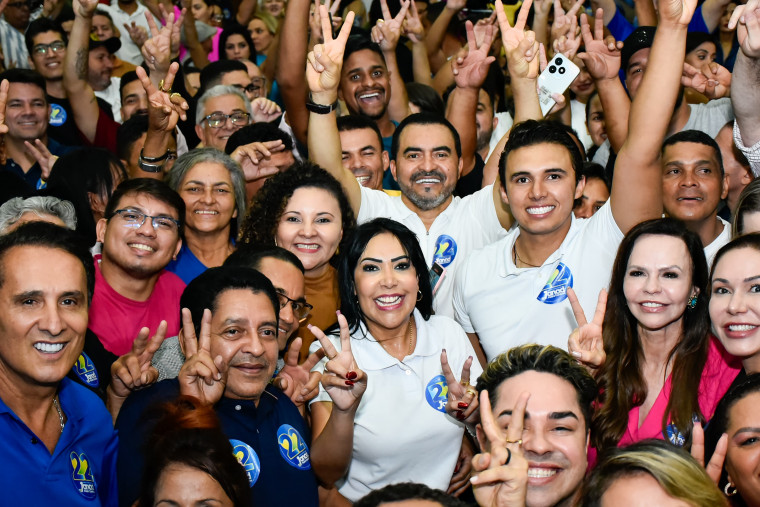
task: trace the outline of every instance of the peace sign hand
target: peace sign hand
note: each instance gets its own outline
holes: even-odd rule
[[[334,408],[344,412],[348,412],[357,408],[367,386],[367,378],[365,373],[357,367],[351,349],[351,339],[346,318],[338,312],[338,321],[340,333],[341,352],[337,351],[330,340],[320,329],[312,325],[306,326],[319,341],[328,359],[321,381],[323,386],[332,400]]]
[[[406,13],[406,17],[403,24],[404,31],[404,35],[410,39],[414,43],[418,43],[423,41],[425,37],[425,32],[424,27],[420,19],[415,1],[411,1],[408,9]]]
[[[467,49],[466,56],[457,58],[452,61],[452,70],[457,87],[464,88],[472,88],[479,89],[486,78],[490,64],[495,60],[494,56],[487,56],[494,38],[494,29],[493,25],[487,25],[482,43],[477,43],[472,22],[468,20],[466,23],[467,45]]]
[[[604,22],[602,9],[597,9],[595,15],[593,36],[586,13],[581,15],[581,34],[586,52],[579,53],[578,57],[583,61],[590,75],[596,80],[617,79],[621,64],[621,51],[623,43],[615,40],[612,36],[604,38]]]
[[[567,295],[577,322],[579,326],[570,335],[568,341],[568,350],[592,375],[604,364],[606,357],[603,340],[602,326],[606,309],[607,293],[603,288],[599,293],[597,306],[592,321],[588,324],[583,310],[573,289],[568,288]]]
[[[313,94],[325,94],[337,97],[337,93],[345,48],[353,23],[354,15],[352,11],[348,13],[337,38],[333,39],[327,10],[324,5],[319,5],[324,43],[315,45],[313,49],[307,56],[306,76],[309,89]]]
[[[189,108],[187,101],[178,93],[169,93],[179,68],[179,64],[175,62],[170,66],[165,79],[162,91],[156,88],[142,67],[137,67],[136,73],[148,97],[148,109],[149,125],[152,130],[168,132],[173,130],[181,117],[184,121],[187,117],[186,112]]]
[[[149,327],[143,327],[132,345],[130,352],[118,358],[111,366],[111,379],[110,388],[114,395],[124,398],[134,391],[149,386],[159,378],[159,371],[151,365],[152,358],[166,337],[167,321],[161,321],[153,337],[149,339],[150,331]]]
[[[512,412],[510,423],[506,432],[500,428],[493,414],[487,390],[482,390],[480,398],[480,410],[481,424],[478,428],[478,436],[481,446],[486,452],[478,454],[473,458],[473,471],[477,474],[471,478],[474,495],[479,506],[492,507],[508,507],[526,504],[528,462],[524,457],[521,445],[525,414],[528,400],[530,396],[527,392],[521,394]]]
[[[168,71],[171,60],[171,38],[175,23],[174,16],[174,12],[170,13],[166,19],[166,25],[159,29],[153,17],[148,10],[144,13],[151,31],[151,37],[141,46],[141,52],[144,59],[151,72],[157,72],[163,77]]]
[[[509,25],[501,0],[496,0],[495,7],[503,44],[506,53],[509,73],[513,79],[537,79],[539,72],[539,61],[537,57],[540,49],[534,32],[525,30],[526,23],[532,0],[526,0],[520,8],[514,27]]]
[[[444,349],[441,354],[441,366],[448,388],[448,401],[446,407],[446,411],[450,416],[462,421],[472,424],[476,423],[478,405],[477,392],[470,384],[470,369],[474,358],[471,356],[464,362],[459,382],[455,377],[448,363],[446,350]]]
[[[717,486],[720,481],[727,449],[728,441],[728,435],[723,433],[717,443],[714,451],[709,463],[705,464],[704,460],[705,456],[704,437],[704,431],[700,421],[695,421],[693,425],[692,434],[692,443],[690,451],[691,456],[702,466],[705,467],[706,472]]]
[[[577,22],[577,18],[573,16],[570,22],[570,28],[566,33],[555,39],[553,39],[552,46],[554,53],[560,53],[571,60],[576,56],[581,44],[581,37],[579,37]]]
[[[321,373],[311,370],[324,356],[324,349],[319,349],[308,356],[304,363],[298,365],[298,358],[302,343],[300,336],[293,341],[285,357],[285,365],[279,372],[273,382],[276,387],[284,392],[298,408],[317,396]]]
[[[371,37],[372,41],[380,45],[381,51],[386,52],[394,52],[402,31],[403,22],[410,4],[411,0],[401,0],[400,4],[401,6],[399,11],[395,17],[391,16],[386,0],[380,0],[383,17],[371,30]]]
[[[210,329],[211,317],[211,310],[205,309],[203,314],[200,331],[200,338],[196,339],[191,313],[187,308],[182,308],[182,327],[179,338],[183,341],[185,354],[187,358],[178,375],[181,395],[191,396],[197,399],[204,405],[213,405],[220,400],[226,387],[228,366],[220,354],[212,359],[210,352],[211,333]]]

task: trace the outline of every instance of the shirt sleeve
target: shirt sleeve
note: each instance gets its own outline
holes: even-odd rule
[[[475,332],[467,311],[465,294],[466,272],[468,268],[469,262],[465,261],[457,271],[455,278],[455,282],[453,299],[454,313],[455,320],[463,329],[467,333],[473,333]]]
[[[738,124],[735,119],[733,130],[733,136],[736,147],[742,152],[747,159],[749,163],[754,176],[756,177],[760,176],[760,141],[749,147],[745,146],[742,141],[741,135]]]

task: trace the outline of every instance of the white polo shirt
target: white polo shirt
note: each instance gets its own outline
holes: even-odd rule
[[[468,333],[477,333],[488,360],[515,346],[530,343],[556,346],[566,350],[569,335],[577,326],[566,292],[567,286],[574,289],[588,319],[593,317],[600,289],[608,287],[615,256],[623,235],[613,218],[609,201],[589,219],[576,219],[573,215],[571,226],[562,244],[539,268],[517,268],[512,259],[512,249],[521,229],[513,227],[505,238],[470,255],[457,274],[454,297],[456,319]]]
[[[417,331],[417,342],[414,352],[402,362],[393,357],[363,327],[351,337],[351,349],[358,367],[367,374],[367,387],[355,416],[352,458],[346,476],[336,483],[342,495],[354,502],[371,491],[390,484],[412,481],[425,484],[432,488],[446,490],[450,482],[459,453],[464,431],[463,425],[445,413],[448,388],[441,369],[440,357],[442,350],[446,348],[449,364],[456,378],[460,377],[463,363],[472,355],[471,383],[475,384],[482,371],[468,338],[460,326],[448,317],[432,316],[425,322],[416,309],[414,315]],[[332,400],[320,384],[320,393],[311,403]],[[331,340],[337,350],[341,350],[339,338],[331,335]],[[313,370],[323,372],[325,363],[324,359]],[[310,350],[319,349],[319,342],[315,341]]]
[[[434,298],[433,305],[436,314],[454,318],[452,303],[455,271],[472,252],[505,236],[506,232],[500,223],[495,208],[493,198],[493,185],[489,185],[481,190],[463,198],[455,196],[447,208],[437,217],[428,231],[420,218],[402,202],[401,196],[390,196],[384,192],[361,187],[361,204],[357,219],[357,223],[363,223],[378,217],[386,217],[402,223],[417,235],[428,269],[437,260],[446,270],[446,274]]]
[[[97,8],[107,11],[113,19],[113,23],[120,33],[120,38],[122,45],[116,55],[121,59],[135,65],[141,65],[143,61],[141,50],[132,40],[124,25],[129,25],[133,22],[138,26],[143,27],[146,31],[149,38],[151,33],[145,14],[148,9],[138,1],[136,4],[137,8],[134,13],[128,14],[119,7],[118,0],[112,0],[110,5],[100,3]],[[161,25],[157,23],[160,29]]]

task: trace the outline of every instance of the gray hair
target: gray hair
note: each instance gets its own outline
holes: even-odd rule
[[[196,111],[196,125],[200,125],[203,120],[207,115],[205,111],[206,103],[209,99],[225,95],[234,95],[240,97],[244,102],[246,110],[251,117],[253,113],[251,103],[245,94],[239,89],[233,86],[225,85],[216,85],[204,92],[197,102]]]
[[[69,201],[63,200],[50,196],[36,196],[25,199],[21,197],[12,198],[0,206],[0,234],[5,234],[9,228],[19,221],[24,214],[30,212],[34,213],[39,216],[47,215],[56,217],[60,219],[64,222],[66,228],[72,230],[76,230],[77,220],[74,207]]]
[[[206,147],[192,150],[180,156],[175,162],[171,170],[166,176],[166,183],[175,191],[179,193],[182,184],[188,172],[199,163],[218,163],[228,170],[233,186],[237,216],[231,231],[233,235],[237,237],[237,228],[245,216],[246,210],[246,191],[245,186],[246,182],[244,174],[239,165],[228,155],[214,148]]]

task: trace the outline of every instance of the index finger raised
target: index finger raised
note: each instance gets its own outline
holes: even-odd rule
[[[323,39],[325,44],[333,40],[332,31],[332,27],[331,25],[327,7],[324,5],[320,4],[319,7],[320,22],[321,26]]]
[[[204,309],[200,329],[200,336],[198,339],[198,349],[208,352],[210,351],[210,344],[211,340],[210,336],[211,332],[211,311],[208,309]]]
[[[606,312],[607,294],[606,289],[601,289],[599,294],[596,308],[592,322],[600,326],[603,324],[604,318]]]
[[[520,9],[518,15],[514,28],[521,30],[525,28],[530,10],[533,0],[525,0]]]
[[[147,21],[150,31],[151,37],[156,37],[159,35],[160,31],[157,25],[153,16],[149,11],[145,11],[145,17]]]
[[[567,15],[571,16],[575,16],[577,12],[578,12],[585,1],[586,0],[577,0],[577,1],[567,13]]]
[[[528,400],[531,395],[527,392],[523,392],[518,399],[512,412],[509,424],[507,428],[507,444],[511,445],[517,442],[521,441],[523,432],[525,414]]]
[[[480,394],[480,416],[482,429],[491,446],[495,445],[500,446],[504,444],[504,438],[502,430],[498,426],[496,419],[493,414],[488,392],[485,388]]]
[[[332,343],[327,337],[322,330],[315,326],[308,324],[307,327],[312,334],[317,338],[325,352],[325,354],[329,360],[335,357],[338,353]]]
[[[388,22],[389,21],[393,18],[390,13],[386,0],[380,0],[381,10],[384,22]]]

